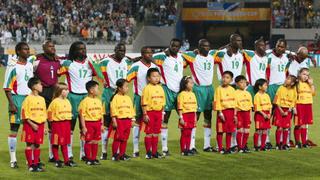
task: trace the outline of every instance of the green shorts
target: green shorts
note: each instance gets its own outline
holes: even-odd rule
[[[276,94],[277,91],[280,86],[281,85],[271,84],[273,85],[269,85],[267,90],[267,94],[270,96],[271,102],[272,103]]]
[[[11,124],[22,124],[21,115],[21,111],[23,102],[26,97],[25,95],[16,95],[12,94],[12,98],[13,102],[17,109],[17,113],[13,113],[15,114],[9,112],[9,120]]]
[[[169,111],[176,110],[177,108],[177,99],[178,93],[175,92],[169,89],[166,85],[162,85],[163,89],[165,93],[166,100],[165,111]]]
[[[112,88],[105,88],[103,89],[102,98],[102,103],[103,103],[105,107],[105,111],[107,115],[110,114],[110,102],[111,98],[113,95],[115,90]]]
[[[134,94],[134,107],[136,114],[136,120],[140,120],[142,117],[143,113],[141,103],[141,96],[136,94]]]
[[[72,107],[72,119],[77,119],[79,114],[78,109],[80,102],[88,95],[86,94],[78,94],[70,92],[67,97],[67,98],[70,102]]]
[[[248,86],[246,90],[251,94],[252,98],[253,101],[254,99],[255,94],[256,94],[253,86],[252,85],[248,85]]]
[[[203,112],[207,110],[212,110],[212,106],[214,94],[214,90],[212,85],[208,86],[202,86],[194,85],[193,90],[195,94],[197,100],[198,108],[197,112]]]

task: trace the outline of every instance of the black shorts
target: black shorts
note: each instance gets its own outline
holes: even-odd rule
[[[50,86],[48,87],[43,87],[43,91],[38,95],[42,96],[45,100],[46,106],[48,108],[50,104],[52,101],[53,95],[55,88],[55,86]]]

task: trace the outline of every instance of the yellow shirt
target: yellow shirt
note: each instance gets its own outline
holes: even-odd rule
[[[297,93],[298,97],[297,100],[297,104],[312,104],[313,102],[313,96],[316,95],[312,93],[310,85],[308,83],[299,81],[298,85],[297,86]]]
[[[58,121],[71,120],[72,116],[72,107],[68,99],[55,98],[50,104],[48,108],[48,120],[51,121]]]
[[[186,91],[182,91],[178,96],[178,101],[177,99],[178,106],[178,110],[180,110],[183,112],[181,113],[197,112],[197,107],[198,109],[196,97],[194,93],[191,90],[190,92]]]
[[[220,86],[216,89],[214,97],[214,101],[213,106],[214,106],[214,110],[218,111],[228,109],[237,107],[236,106],[235,95],[235,91],[233,87],[229,85],[230,86],[224,87]]]
[[[134,110],[132,101],[130,97],[126,95],[124,95],[116,94],[113,98],[111,102],[110,108],[111,112],[111,116],[114,117],[121,119],[126,118],[134,118],[135,116],[135,112]]]
[[[164,107],[166,102],[165,95],[163,88],[162,89],[161,85],[156,85],[148,84],[144,89],[142,93],[142,106],[146,106],[146,111],[151,111],[153,110],[158,111],[163,110]]]
[[[237,110],[242,111],[248,111],[252,109],[253,105],[252,101],[252,97],[250,93],[248,91],[244,90],[237,89],[235,92],[236,104],[236,106]]]
[[[258,92],[254,97],[254,107],[255,111],[270,111],[272,108],[272,106],[270,98],[268,94],[266,93],[261,94],[261,93]]]
[[[277,106],[288,108],[294,108],[297,100],[297,93],[296,88],[288,88],[284,86],[280,86],[279,89],[278,89],[274,99],[274,104],[279,105]]]
[[[105,115],[105,107],[104,109],[100,99],[96,98],[88,97],[87,95],[81,102],[78,109],[79,110],[79,114],[83,117],[85,121],[97,121],[102,120],[103,116],[104,113]]]
[[[24,121],[25,120],[29,119],[39,124],[46,122],[47,118],[47,116],[45,100],[44,98],[40,96],[28,95],[23,102],[22,107],[21,113],[21,117]]]

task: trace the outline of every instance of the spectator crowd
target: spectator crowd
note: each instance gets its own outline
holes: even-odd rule
[[[296,1],[288,0],[272,0],[272,24],[273,28],[320,28],[320,7],[317,7],[317,6],[313,0],[294,0]]]
[[[117,0],[114,1],[110,0],[28,0],[0,0],[0,38],[2,43],[10,43],[14,41],[18,42],[23,41],[29,42],[31,41],[42,42],[47,38],[54,36],[65,35],[80,38],[86,41],[92,42],[101,41],[99,42],[113,41],[117,42],[122,41],[131,44],[136,24],[134,17],[133,19],[132,5],[131,1]]]

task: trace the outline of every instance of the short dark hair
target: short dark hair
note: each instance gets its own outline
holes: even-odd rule
[[[232,72],[230,71],[224,71],[222,75],[222,76],[226,75],[226,74],[231,76],[232,79],[234,76]]]
[[[19,57],[18,51],[20,51],[21,50],[23,46],[30,46],[25,42],[20,42],[18,43],[17,43],[15,47],[15,51],[16,55],[18,55]]]
[[[173,42],[179,42],[180,44],[181,45],[182,45],[182,41],[180,39],[176,38],[172,38],[170,42],[170,44]]]
[[[254,45],[257,46],[260,42],[264,42],[265,44],[265,41],[263,37],[258,38],[260,39],[255,40]]]
[[[89,92],[91,88],[95,87],[95,86],[99,85],[99,83],[93,80],[89,81],[86,83],[86,90]]]
[[[263,86],[263,84],[267,83],[267,80],[262,78],[258,79],[255,83],[254,88],[255,92],[258,92],[259,91],[259,87]]]
[[[144,54],[147,49],[151,49],[151,50],[153,49],[149,46],[143,46],[141,49],[141,54]]]
[[[36,84],[41,83],[40,79],[37,77],[34,77],[30,78],[27,85],[28,85],[29,89],[31,89],[32,91],[32,89]]]
[[[119,46],[123,46],[126,47],[125,43],[119,42],[121,43],[116,44],[115,48],[114,49],[115,51],[121,47]]]
[[[160,75],[160,72],[158,68],[151,68],[149,69],[148,69],[146,77],[149,78],[153,72],[158,72]]]
[[[241,75],[237,76],[235,79],[236,84],[237,83],[243,80],[247,80],[245,76]]]
[[[286,47],[287,45],[287,41],[285,39],[281,38],[277,40],[277,43],[283,42],[285,45]]]

